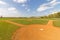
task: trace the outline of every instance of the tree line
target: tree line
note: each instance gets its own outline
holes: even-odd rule
[[[56,12],[58,13],[54,13],[47,16],[43,16],[39,18],[60,18],[60,12]]]

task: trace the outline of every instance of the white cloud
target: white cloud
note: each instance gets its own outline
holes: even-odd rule
[[[36,10],[40,12],[50,8],[52,7],[44,6],[42,6],[40,7]]]
[[[1,0],[0,1],[0,16],[7,17],[19,17],[24,16],[20,14],[22,14],[17,8],[13,7],[7,3]],[[7,4],[7,5],[6,6],[6,4]]]
[[[53,0],[49,3],[54,3],[58,0]]]
[[[10,8],[12,9],[8,8],[0,8],[0,16],[9,17],[18,17],[23,16],[20,14],[22,13],[17,10],[18,9],[13,9],[13,7]],[[8,9],[9,9],[9,10],[8,11]]]
[[[39,12],[44,11],[48,9],[53,8],[55,5],[60,4],[60,2],[57,2],[57,0],[53,0],[48,3],[43,4],[38,7],[37,10]]]
[[[56,2],[52,4],[52,6],[56,6],[54,5],[60,4],[60,2]]]
[[[20,3],[24,3],[28,1],[26,0],[12,0],[15,2]]]
[[[17,9],[13,7],[11,7],[7,9],[10,11],[13,11]]]
[[[4,4],[2,5],[8,4],[6,2],[2,1],[0,1],[0,4]]]

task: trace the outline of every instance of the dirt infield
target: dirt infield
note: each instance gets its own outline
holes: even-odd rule
[[[21,28],[17,30],[16,31],[13,35],[12,38],[12,40],[60,40],[60,28],[55,27],[53,26],[53,22],[54,21],[50,20],[47,25],[34,24],[30,25],[26,25],[26,26]],[[5,21],[16,25],[23,26],[25,25],[21,25],[13,22],[7,21]]]

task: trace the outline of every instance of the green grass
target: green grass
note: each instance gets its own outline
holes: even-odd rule
[[[58,20],[57,20],[53,22],[53,25],[57,27],[60,27],[60,21]]]
[[[24,19],[20,20],[11,20],[11,21],[22,24],[47,24],[48,20],[44,20],[38,19],[40,20],[34,19]],[[31,20],[31,21],[30,22],[30,20]]]
[[[11,40],[12,35],[15,30],[19,28],[18,26],[14,25],[4,22],[0,22],[0,40]]]
[[[60,27],[60,20],[59,22],[60,19],[58,18],[56,18],[52,19],[54,18],[50,19],[33,19],[29,18],[31,19],[20,18],[22,19],[18,18],[0,18],[0,40],[11,40],[11,39],[13,32],[15,32],[19,27],[15,25],[4,22],[1,22],[1,20],[9,20],[17,23],[29,25],[30,24],[47,24],[48,22],[48,20],[57,20],[53,22],[53,25],[59,27]],[[31,21],[30,22],[30,20],[31,20]]]

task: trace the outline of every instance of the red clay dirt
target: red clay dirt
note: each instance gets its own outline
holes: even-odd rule
[[[13,34],[13,36],[12,36],[12,40],[60,40],[60,28],[56,27],[53,26],[53,21],[51,20],[48,23],[47,25],[33,24],[32,25],[27,25],[25,27],[20,28],[20,29],[16,30],[16,32]],[[10,22],[11,23],[17,25],[16,23]],[[21,25],[21,26],[24,26],[24,25]],[[7,22],[9,22],[8,20]],[[20,25],[20,24],[19,25]]]

